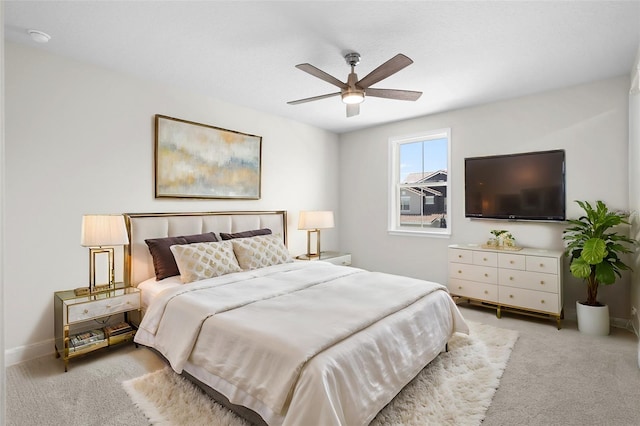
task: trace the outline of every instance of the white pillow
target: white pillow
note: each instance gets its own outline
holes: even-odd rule
[[[220,241],[218,242],[209,242],[195,243],[183,245],[174,245],[169,248],[173,254],[180,273],[182,282],[187,283],[208,278],[211,278],[234,272],[242,271],[234,254],[232,243],[228,241]]]
[[[284,244],[281,237],[273,235],[264,235],[245,238],[240,238],[229,240],[232,242],[234,251],[240,267],[244,270],[250,270],[278,264],[293,262],[292,258]]]

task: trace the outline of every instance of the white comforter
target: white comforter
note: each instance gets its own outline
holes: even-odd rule
[[[286,422],[288,409],[299,404],[293,396],[301,374],[311,359],[335,346],[358,332],[377,325],[384,318],[393,315],[433,292],[443,292],[449,301],[449,336],[454,327],[466,332],[466,326],[443,286],[431,282],[337,266],[321,262],[299,262],[230,275],[194,283],[165,291],[156,298],[147,311],[136,337],[136,342],[153,347],[162,353],[177,372],[181,372],[188,360],[224,383],[240,401],[233,401],[233,395],[227,395],[234,404],[250,400],[268,420],[277,423]],[[331,423],[351,422],[344,413],[330,414]],[[360,422],[364,418],[370,420],[371,414],[357,413]],[[305,417],[295,412],[291,417],[299,421]],[[346,411],[339,407],[330,407],[331,411]]]

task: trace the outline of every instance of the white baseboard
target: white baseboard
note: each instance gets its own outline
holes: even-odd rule
[[[54,339],[49,339],[49,340],[5,350],[5,367],[21,363],[29,360],[46,356],[55,356],[55,352]]]

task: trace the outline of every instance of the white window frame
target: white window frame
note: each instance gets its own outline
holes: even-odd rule
[[[389,157],[388,165],[389,167],[388,230],[389,235],[409,235],[439,237],[450,237],[452,228],[451,213],[452,184],[451,173],[451,128],[444,128],[435,130],[422,132],[418,134],[389,137]],[[413,228],[401,227],[400,222],[401,209],[400,200],[400,194],[402,187],[400,180],[401,169],[400,160],[400,146],[407,143],[412,143],[432,140],[447,138],[447,181],[441,185],[446,187],[447,194],[446,201],[446,228],[431,228],[427,227],[419,228]]]

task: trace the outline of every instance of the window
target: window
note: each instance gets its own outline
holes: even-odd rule
[[[450,210],[449,171],[450,167],[450,129],[441,129],[436,131],[426,132],[418,135],[389,138],[389,147],[390,188],[389,193],[389,232],[400,234],[422,234],[451,235],[449,214]]]
[[[403,193],[400,198],[401,207],[401,211],[409,211],[410,209],[410,196],[404,195],[405,192],[406,194],[406,191],[403,191]]]

